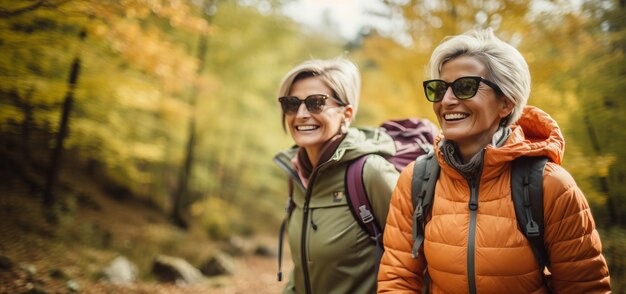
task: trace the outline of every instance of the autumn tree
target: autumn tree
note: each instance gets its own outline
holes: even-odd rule
[[[105,1],[25,1],[21,3],[5,3],[0,10],[5,15],[10,15],[1,24],[3,62],[0,66],[1,92],[12,99],[0,116],[6,131],[16,133],[21,132],[15,126],[21,124],[24,138],[30,138],[26,130],[37,129],[59,134],[56,139],[44,139],[41,145],[28,144],[27,139],[21,140],[40,154],[54,141],[58,143],[54,153],[59,155],[63,148],[75,149],[83,158],[104,163],[108,176],[130,186],[130,190],[136,190],[149,180],[141,176],[140,167],[158,160],[161,147],[156,144],[135,136],[147,132],[129,126],[127,121],[115,121],[121,112],[136,112],[135,119],[146,114],[144,124],[153,121],[154,112],[159,106],[159,95],[175,101],[195,77],[196,62],[168,32],[174,28],[195,33],[207,33],[210,29],[204,20],[193,17],[191,5],[175,1],[128,1],[123,4]],[[55,155],[50,163],[47,188],[58,172],[54,166],[60,162]],[[58,108],[63,97],[75,100],[75,111],[67,107]],[[46,203],[53,202],[51,189],[46,189]],[[77,37],[82,32],[90,37],[84,41]],[[121,98],[125,103],[111,103]],[[79,51],[81,60],[74,57]],[[39,157],[35,164],[42,165]],[[62,141],[69,134],[66,144]],[[124,137],[125,132],[133,138]],[[57,119],[62,112],[63,119]]]
[[[606,198],[607,219],[605,225],[626,225],[626,189],[623,185],[623,181],[626,176],[626,170],[621,163],[626,159],[626,130],[620,126],[626,124],[626,104],[620,98],[626,90],[626,60],[624,56],[626,47],[626,23],[623,16],[626,11],[626,1],[607,1],[606,5],[590,1],[584,5],[591,16],[578,37],[578,56],[585,56],[576,59],[571,73],[577,80],[568,91],[572,91],[578,102],[578,115],[571,117],[572,122],[580,126],[574,135],[582,145],[591,165],[599,167],[593,177],[594,185]]]
[[[363,67],[363,78],[365,82],[363,86],[363,99],[372,101],[372,108],[365,107],[362,112],[363,117],[359,118],[370,124],[382,118],[371,119],[367,116],[380,116],[374,108],[383,109],[383,117],[395,117],[418,116],[433,119],[431,104],[424,98],[420,82],[428,78],[426,71],[430,55],[435,47],[447,36],[458,34],[473,28],[494,28],[499,36],[505,40],[516,42],[529,29],[524,20],[532,4],[526,1],[462,1],[458,0],[436,1],[404,1],[384,0],[384,9],[368,11],[371,17],[382,17],[390,20],[394,26],[389,30],[373,29],[366,33],[360,48],[356,53]]]
[[[310,58],[330,58],[342,54],[341,40],[304,30],[278,11],[280,1],[217,1],[217,9],[202,10],[196,1],[137,0],[122,1],[55,1],[57,6],[41,6],[21,12],[0,22],[0,135],[4,142],[1,155],[23,169],[37,188],[44,186],[41,172],[50,166],[49,156],[60,132],[59,123],[73,60],[78,52],[80,59],[80,71],[75,80],[72,109],[68,116],[67,133],[62,146],[67,155],[60,161],[58,174],[62,189],[75,189],[83,183],[73,179],[78,175],[92,179],[114,197],[139,199],[169,212],[179,203],[183,211],[189,208],[192,217],[199,219],[212,235],[218,237],[248,230],[257,225],[237,215],[255,216],[272,221],[279,219],[285,195],[285,178],[270,160],[274,153],[293,144],[280,126],[280,109],[275,96],[280,77],[296,64]],[[7,2],[2,11],[14,11],[20,7]],[[175,202],[172,197],[184,189],[185,195]],[[88,37],[82,40],[78,37],[82,29]],[[210,25],[206,18],[207,12],[211,15]]]

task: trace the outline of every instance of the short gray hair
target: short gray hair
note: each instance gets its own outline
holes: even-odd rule
[[[519,51],[511,45],[501,40],[494,35],[493,30],[489,28],[485,30],[474,30],[445,39],[432,53],[430,63],[430,77],[435,79],[439,78],[443,64],[451,60],[461,56],[470,56],[475,57],[487,66],[488,76],[484,77],[498,85],[502,91],[502,94],[511,101],[514,105],[512,112],[505,125],[509,125],[515,123],[520,117],[530,95],[531,79],[528,64]]]
[[[279,86],[278,96],[288,96],[294,83],[300,79],[313,76],[320,78],[333,92],[334,96],[342,102],[352,106],[352,120],[356,117],[360,95],[361,79],[359,70],[355,64],[347,59],[342,57],[339,57],[325,60],[321,59],[314,59],[303,62],[291,69],[283,78]],[[283,128],[285,116],[283,113]]]

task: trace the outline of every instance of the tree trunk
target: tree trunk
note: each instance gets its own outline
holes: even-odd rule
[[[31,158],[30,147],[31,141],[30,137],[31,133],[31,129],[34,124],[33,109],[34,108],[31,102],[32,93],[34,92],[34,88],[31,88],[24,97],[24,101],[22,105],[22,109],[24,114],[24,118],[22,122],[22,155],[25,162],[29,163]]]
[[[55,203],[54,189],[60,169],[60,165],[63,152],[63,143],[69,132],[69,117],[72,109],[74,97],[74,92],[79,73],[81,60],[78,52],[72,63],[68,83],[68,90],[63,102],[61,118],[60,119],[59,130],[56,136],[56,144],[51,156],[49,168],[48,168],[44,190],[44,197],[43,202],[45,206],[49,207]],[[86,32],[82,31],[80,34],[81,42],[86,36]]]
[[[189,103],[191,110],[191,114],[189,120],[189,128],[188,139],[186,149],[186,153],[182,168],[180,172],[178,188],[174,195],[172,197],[172,211],[171,216],[174,223],[181,228],[188,228],[188,222],[187,220],[189,199],[188,186],[193,164],[193,159],[196,137],[195,131],[196,133],[195,109],[197,98],[197,89],[194,87],[191,94]],[[198,57],[199,63],[197,72],[198,76],[201,74],[204,68],[208,38],[206,34],[201,34],[198,46]]]
[[[193,162],[193,157],[195,142],[195,121],[192,115],[189,124],[189,135],[186,150],[186,156],[180,174],[178,188],[173,198],[172,219],[176,225],[182,228],[187,228],[188,226],[186,206],[187,208],[188,188],[189,179]]]
[[[608,222],[603,226],[607,227],[612,224],[617,223],[618,217],[614,203],[609,191],[608,181],[606,176],[602,176],[599,178],[600,192],[606,196],[607,200],[606,205],[608,212]],[[583,121],[587,131],[591,145],[595,155],[600,155],[601,153],[600,144],[597,137],[596,133],[587,114],[584,114]]]

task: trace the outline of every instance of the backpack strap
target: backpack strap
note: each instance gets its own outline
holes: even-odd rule
[[[529,157],[523,156],[514,160],[512,164],[511,177],[511,189],[517,221],[520,229],[524,233],[530,244],[539,267],[545,285],[548,290],[546,277],[543,273],[545,268],[550,268],[550,262],[544,242],[544,218],[543,195],[543,172],[548,159],[547,157]]]
[[[363,173],[366,160],[368,159],[370,154],[367,154],[356,159],[350,162],[347,167],[345,181],[347,196],[347,200],[351,211],[358,223],[364,231],[368,233],[370,237],[376,244],[382,253],[382,232],[377,222],[367,195],[363,179]]]
[[[365,163],[371,154],[366,154],[350,162],[346,170],[345,183],[348,205],[355,219],[359,225],[370,237],[375,242],[377,250],[376,260],[380,261],[384,250],[382,239],[383,234],[376,219],[372,208],[368,198],[363,179],[363,174]],[[376,277],[377,276],[380,262],[376,263],[375,268]]]
[[[290,177],[289,182],[289,193],[288,198],[285,209],[286,213],[281,223],[280,228],[279,234],[278,255],[278,271],[277,278],[279,282],[282,281],[282,253],[284,234],[286,228],[286,224],[290,217],[294,208],[295,204],[293,201],[293,197],[294,185],[293,181]]]
[[[425,155],[418,157],[414,164],[411,193],[413,208],[414,207],[412,237],[413,241],[412,258],[418,258],[419,249],[422,245],[424,240],[426,220],[430,211],[436,183],[439,176],[440,169],[438,161],[432,149]]]

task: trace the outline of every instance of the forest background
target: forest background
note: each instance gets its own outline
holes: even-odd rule
[[[566,140],[564,167],[573,175],[590,203],[602,239],[615,293],[626,292],[626,186],[626,127],[626,57],[626,0],[571,1],[463,0],[432,1],[382,0],[364,13],[373,21],[393,24],[382,30],[365,25],[353,39],[338,35],[336,25],[328,16],[317,29],[300,25],[282,13],[289,0],[32,0],[16,1],[2,0],[0,6],[0,165],[3,232],[21,241],[43,235],[41,248],[53,246],[81,246],[103,252],[107,258],[121,252],[132,257],[150,251],[184,255],[194,261],[196,251],[181,249],[191,245],[175,243],[192,235],[206,248],[235,237],[276,236],[287,194],[286,177],[271,160],[275,153],[292,145],[291,137],[282,130],[276,94],[280,79],[292,66],[307,59],[346,56],[359,65],[363,82],[360,109],[354,126],[374,126],[386,119],[419,116],[436,121],[421,88],[430,54],[442,38],[474,28],[493,28],[499,37],[517,47],[529,63],[533,82],[529,104],[543,108],[559,122]],[[86,221],[81,212],[97,205],[95,198],[103,193],[123,206],[154,211],[154,218],[163,218],[173,227],[165,237],[153,232],[136,235],[131,247],[113,228],[103,228],[118,217],[104,214]],[[29,203],[37,203],[39,215],[28,215],[29,221],[41,218],[45,234],[23,219]],[[0,254],[19,262],[20,255],[3,239]],[[28,257],[33,264],[55,256]],[[140,268],[149,268],[149,262],[137,257]],[[158,239],[160,246],[149,246]]]

